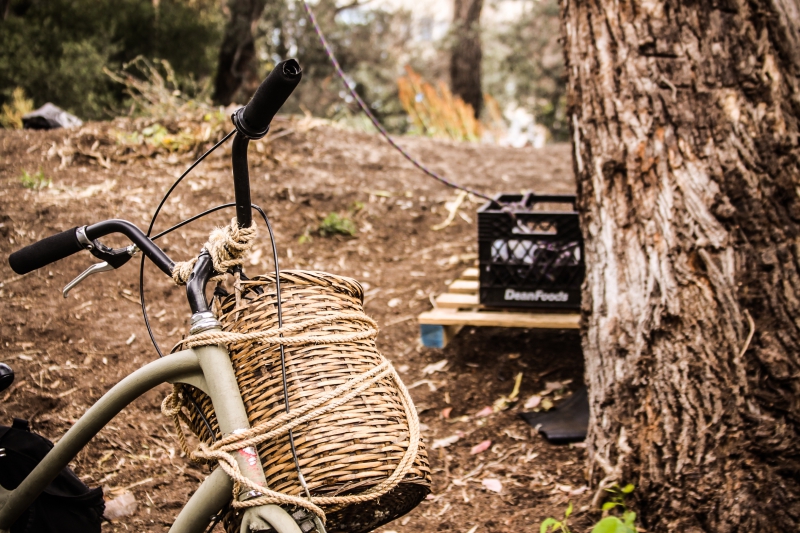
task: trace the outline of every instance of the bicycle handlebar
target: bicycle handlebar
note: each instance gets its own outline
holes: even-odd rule
[[[9,257],[9,264],[14,272],[21,275],[25,274],[72,255],[84,249],[83,245],[78,241],[76,234],[77,227],[52,235],[12,253]]]
[[[25,274],[74,254],[89,247],[80,242],[77,235],[78,227],[52,235],[29,245],[9,255],[9,264],[16,274]],[[132,223],[124,220],[112,219],[84,227],[86,236],[90,242],[113,233],[122,233],[132,241],[163,272],[171,277],[174,262],[136,226]]]
[[[302,77],[302,70],[298,62],[294,58],[279,62],[258,88],[250,101],[236,116],[239,122],[236,127],[250,138],[256,139],[265,135],[274,116],[285,102],[299,83]]]

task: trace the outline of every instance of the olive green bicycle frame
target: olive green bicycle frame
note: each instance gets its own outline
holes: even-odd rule
[[[211,398],[221,433],[227,435],[250,427],[227,350],[220,346],[205,346],[173,353],[146,365],[124,378],[93,405],[67,432],[47,455],[16,489],[9,491],[0,487],[0,533],[8,533],[12,524],[34,501],[45,488],[99,431],[123,409],[144,393],[163,383],[186,383],[200,389]],[[222,469],[217,468],[200,486],[184,507],[170,529],[170,533],[201,533],[208,527],[211,520],[231,499],[233,482]],[[277,505],[267,505],[248,509],[244,514],[241,532],[262,529],[268,524],[280,533],[300,533],[300,529],[289,515]],[[237,453],[235,457],[244,476],[262,486],[266,486],[266,481],[260,461],[252,461],[252,450],[248,453]],[[239,494],[240,501],[260,494]]]

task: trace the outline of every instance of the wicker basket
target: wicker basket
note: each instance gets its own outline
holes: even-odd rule
[[[409,425],[398,388],[390,378],[382,378],[360,394],[321,417],[294,428],[294,439],[303,475],[313,496],[335,496],[360,494],[384,481],[396,468],[409,445]],[[320,343],[285,347],[287,378],[290,407],[296,409],[384,362],[372,338],[350,342],[333,344]],[[354,280],[321,272],[285,271],[281,273],[282,316],[284,327],[315,317],[347,313],[363,313],[363,288]],[[378,499],[325,508],[328,532],[357,533],[370,531],[405,514],[423,500],[430,490],[430,471],[425,450],[420,441],[419,452],[410,471],[399,484]],[[242,342],[228,347],[251,426],[273,418],[285,409],[279,345],[254,342]],[[273,274],[242,282],[238,305],[233,294],[220,301],[220,320],[225,331],[244,333],[278,329],[275,278]],[[287,433],[258,446],[270,489],[287,494],[302,495]],[[326,335],[351,332],[364,326],[344,319],[335,319],[307,334]],[[193,393],[218,439],[218,430],[210,399],[196,388]],[[211,443],[207,429],[194,409],[188,409],[192,431],[204,442]],[[239,531],[237,514],[229,510],[225,523],[227,532]]]

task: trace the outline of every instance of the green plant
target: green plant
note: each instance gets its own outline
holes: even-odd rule
[[[25,170],[19,178],[19,179],[23,187],[34,190],[40,190],[49,187],[52,183],[51,179],[45,176],[40,168],[37,172],[32,175]]]
[[[635,488],[631,483],[621,488],[617,485],[605,490],[611,494],[610,500],[603,504],[602,509],[605,514],[616,509],[622,512],[621,518],[617,516],[610,515],[603,518],[592,528],[591,533],[636,533],[635,521],[637,516],[635,512],[627,509],[625,502],[625,497],[631,494]]]
[[[331,212],[323,219],[318,228],[319,234],[324,237],[326,236],[338,234],[349,236],[354,236],[357,232],[357,226],[348,215],[341,215],[335,212]]]
[[[24,91],[21,87],[16,87],[12,92],[10,104],[2,104],[2,113],[0,113],[0,126],[10,129],[20,129],[23,127],[22,116],[33,110],[33,101],[27,98]]]
[[[568,519],[573,510],[573,503],[570,501],[566,510],[565,511],[563,520],[560,521],[552,517],[545,518],[540,527],[540,533],[546,533],[551,532],[572,533],[568,527]]]

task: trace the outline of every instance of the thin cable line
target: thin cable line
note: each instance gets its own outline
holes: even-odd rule
[[[377,119],[355,89],[347,80],[344,72],[335,56],[333,51],[322,31],[307,1],[302,0],[306,12],[312,24],[329,59],[333,65],[338,76],[342,81],[348,91],[381,135],[385,138],[388,143],[417,168],[432,178],[447,186],[469,193],[486,200],[493,201],[488,195],[448,180],[421,163],[411,155],[393,139]]]
[[[234,129],[208,150],[195,161],[172,185],[166,193],[157,207],[150,222],[146,235],[149,238],[157,218],[163,206],[171,194],[182,180],[198,165],[210,154],[214,151],[232,136],[237,131]],[[140,302],[143,318],[151,341],[159,357],[163,359],[163,354],[156,340],[150,324],[149,317],[147,313],[145,298],[144,281],[144,276],[145,256],[143,255],[140,265],[139,280],[139,288]]]

